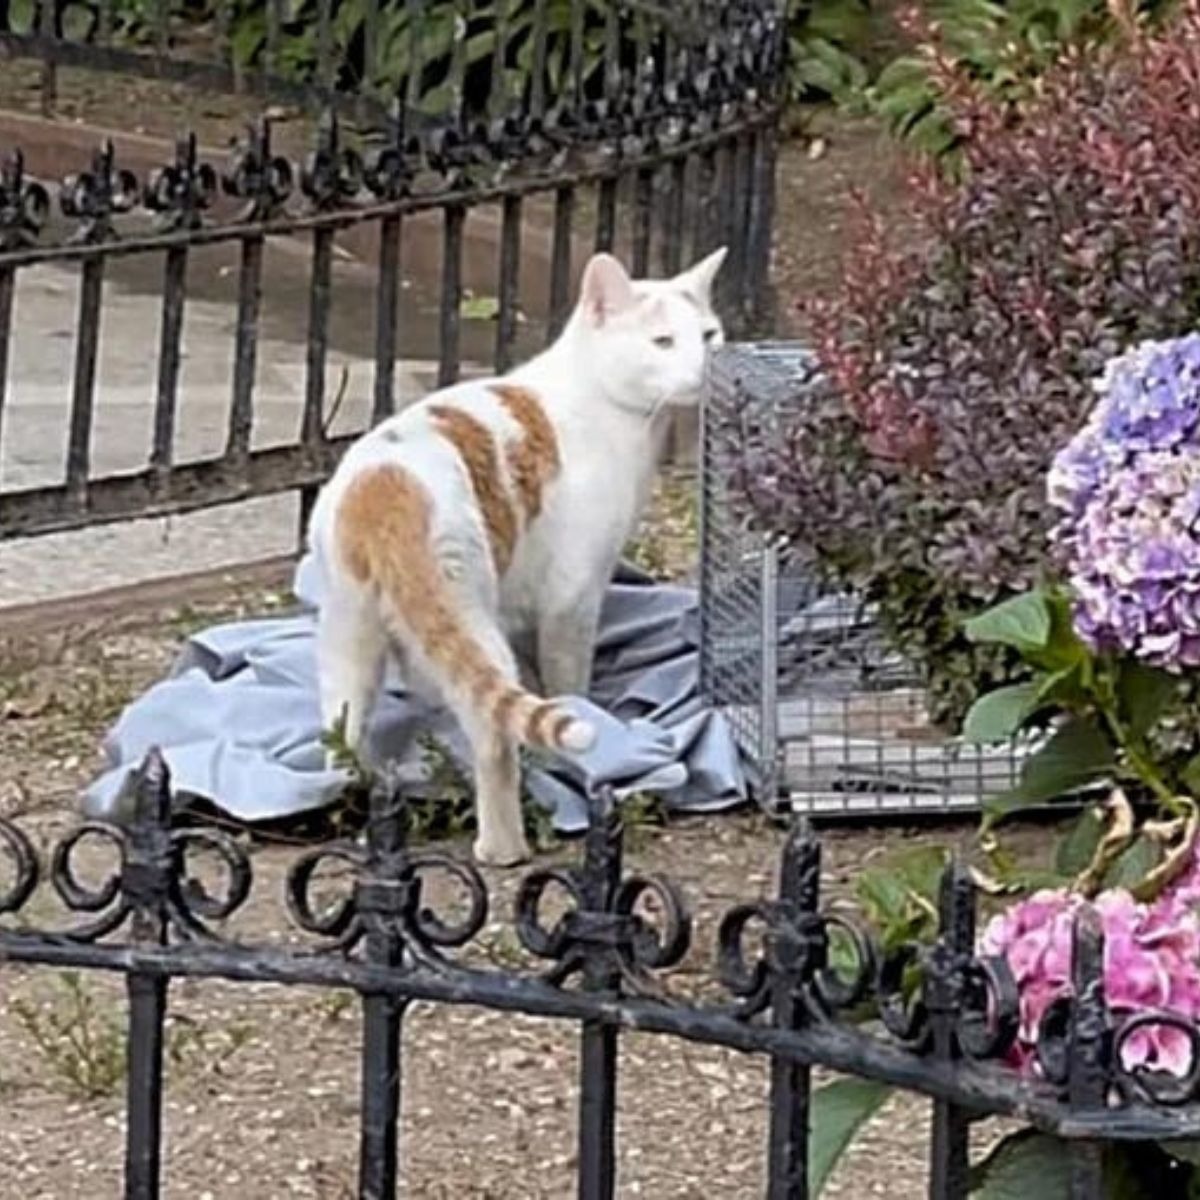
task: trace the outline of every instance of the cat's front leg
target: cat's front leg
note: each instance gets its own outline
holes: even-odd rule
[[[538,673],[546,695],[553,696],[574,695],[587,696],[590,686],[595,645],[599,620],[600,597],[575,602],[568,608],[548,611],[540,620],[537,635]]]

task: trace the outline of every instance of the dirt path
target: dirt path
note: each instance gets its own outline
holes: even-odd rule
[[[195,1200],[281,1200],[292,1197],[326,1200],[353,1196],[357,1148],[359,1027],[352,998],[313,990],[189,981],[172,986],[166,1114],[166,1196]],[[408,1197],[435,1200],[567,1200],[573,1188],[576,1087],[575,1031],[565,1026],[472,1010],[415,1006],[405,1025],[402,1154]],[[259,584],[196,604],[81,622],[57,634],[11,634],[0,643],[0,814],[16,817],[44,849],[74,823],[75,797],[96,769],[102,732],[122,706],[167,669],[188,631],[219,620],[282,609],[286,597]],[[116,1195],[122,1164],[122,992],[111,980],[8,967],[0,1002],[0,1197],[59,1199]],[[673,1200],[749,1200],[762,1195],[767,1067],[760,1060],[644,1035],[621,1039],[621,1196]],[[695,916],[694,949],[667,985],[683,996],[711,983],[716,925],[728,906],[771,894],[782,834],[754,811],[632,829],[628,867],[666,872],[683,887]],[[825,1194],[832,1200],[877,1196],[914,1200],[925,1193],[926,1104],[905,1098],[870,1130]],[[930,840],[969,843],[969,826],[933,830],[849,828],[826,833],[824,885],[830,898],[846,897],[863,866],[892,850]],[[251,846],[256,881],[251,901],[225,932],[249,940],[291,944],[299,937],[281,906],[283,878],[298,849],[267,840]],[[508,969],[537,969],[520,948],[509,922],[515,875],[489,872],[494,916],[470,953],[475,961]],[[64,915],[41,893],[25,913],[30,922],[56,923]],[[555,848],[546,862],[574,860],[577,844]]]

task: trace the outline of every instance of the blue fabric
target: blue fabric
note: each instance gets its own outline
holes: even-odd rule
[[[300,616],[244,621],[216,626],[191,636],[169,676],[127,707],[105,741],[109,767],[84,794],[84,809],[91,816],[112,816],[122,782],[152,746],[164,751],[177,792],[206,800],[235,819],[252,822],[303,814],[332,804],[346,784],[345,773],[325,767],[315,667],[315,615],[321,599],[320,570],[310,557],[299,566],[294,589],[306,608]],[[659,793],[670,808],[705,811],[738,803],[745,797],[745,784],[734,739],[723,716],[706,708],[698,694],[698,601],[692,590],[658,584],[625,567],[610,586],[602,611],[591,697],[569,699],[570,707],[596,724],[600,736],[588,753],[532,766],[527,781],[529,792],[551,812],[557,829],[576,832],[585,825],[584,797],[587,790],[607,782],[620,795],[641,792]],[[391,669],[369,727],[366,757],[371,761],[393,761],[416,783],[427,771],[417,735],[431,733],[464,767],[470,764],[467,745],[451,715],[406,692],[401,678]]]

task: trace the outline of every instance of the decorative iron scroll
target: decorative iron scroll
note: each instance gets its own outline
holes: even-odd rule
[[[1103,1001],[1101,934],[1093,918],[1081,917],[1075,986],[1047,1011],[1041,1034],[1042,1083],[1021,1080],[1004,1063],[1016,1037],[1018,990],[1006,963],[975,953],[975,893],[967,872],[952,865],[944,877],[936,941],[881,952],[868,930],[840,911],[821,909],[819,894],[820,841],[800,822],[784,842],[777,897],[735,906],[718,922],[716,978],[735,1003],[702,1004],[672,992],[669,975],[692,946],[692,922],[682,890],[665,877],[624,871],[620,809],[607,791],[592,798],[582,860],[575,866],[533,869],[515,892],[514,925],[522,947],[553,965],[544,973],[495,972],[473,965],[468,950],[489,919],[488,888],[477,868],[446,853],[408,845],[406,805],[400,786],[387,777],[374,786],[364,838],[324,845],[300,854],[286,877],[285,906],[297,928],[316,937],[319,952],[270,950],[229,940],[221,927],[251,896],[253,867],[245,845],[217,829],[172,823],[169,775],[161,756],[152,753],[124,790],[120,822],[84,822],[56,844],[45,868],[30,838],[15,821],[0,818],[0,958],[69,963],[76,945],[81,964],[129,966],[126,954],[155,929],[162,971],[204,948],[205,973],[286,977],[410,995],[451,993],[464,1002],[491,1005],[501,989],[508,1007],[568,1016],[591,1011],[613,1021],[820,1062],[830,1037],[867,1072],[944,1086],[944,1069],[970,1073],[970,1090],[985,1104],[991,1094],[998,1111],[1040,1105],[1067,1118],[1074,1070],[1085,1060],[1100,1077],[1103,1105],[1174,1106],[1192,1104],[1200,1091],[1200,1031],[1172,1013],[1114,1013]],[[1191,1069],[1182,1077],[1151,1074],[1123,1066],[1122,1048],[1150,1025],[1176,1028],[1193,1049]],[[79,924],[62,928],[28,928],[19,919],[44,878]],[[106,846],[113,864],[101,879],[84,883],[78,858],[87,844]],[[348,881],[341,899],[322,909],[316,882],[329,867],[346,869]],[[399,951],[383,980],[372,967],[371,934],[391,938]],[[201,886],[191,866],[200,852],[220,866],[223,884],[215,895]],[[455,914],[442,913],[430,898],[438,873],[458,897]],[[798,1010],[793,1029],[772,1028],[771,1015],[786,996]],[[543,913],[556,891],[566,909],[552,922]],[[334,980],[322,971],[331,954],[348,964]]]

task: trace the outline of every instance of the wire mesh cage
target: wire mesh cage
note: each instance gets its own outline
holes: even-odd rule
[[[798,564],[798,556],[756,531],[750,506],[735,482],[746,445],[777,440],[818,378],[812,354],[796,342],[731,346],[718,357],[703,414],[700,492],[701,686],[710,703],[725,714],[741,747],[752,791],[764,806],[834,816],[977,810],[986,796],[1005,791],[1017,782],[1023,746],[984,747],[965,743],[933,724],[927,712],[922,687],[912,666],[884,640],[869,603],[824,585]]]

